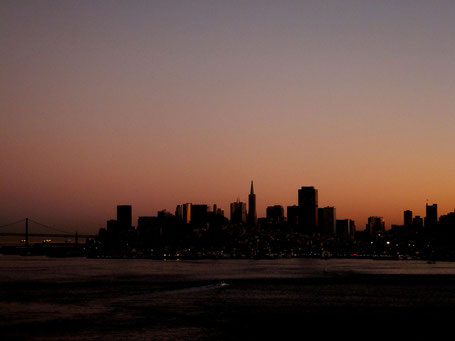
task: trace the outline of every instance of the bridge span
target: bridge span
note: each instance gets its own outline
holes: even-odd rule
[[[25,223],[24,232],[0,232],[0,236],[23,236],[23,239],[26,246],[30,245],[29,244],[29,238],[32,237],[71,238],[75,238],[75,242],[77,243],[79,238],[89,238],[94,237],[94,235],[80,234],[76,231],[74,233],[51,226],[44,224],[38,222],[28,218],[25,218],[21,220],[0,226],[0,229],[2,229],[23,223]],[[33,223],[45,229],[54,231],[53,233],[41,232],[34,233],[30,233],[29,228],[29,223]]]

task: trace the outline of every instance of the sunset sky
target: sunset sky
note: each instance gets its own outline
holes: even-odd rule
[[[439,216],[455,209],[455,1],[81,1],[72,1],[0,1],[0,225],[27,217],[68,230],[95,232],[116,215],[116,204],[132,204],[134,223],[140,215],[155,215],[161,208],[174,212],[176,205],[185,202],[216,204],[229,216],[229,203],[238,198],[247,203],[250,181],[254,179],[258,216],[265,216],[266,205],[297,205],[297,190],[302,186],[315,186],[319,191],[319,206],[336,206],[337,218],[354,218],[358,229],[364,229],[368,216],[383,216],[387,226],[402,223],[403,210],[409,209],[424,217],[426,202],[437,203]]]

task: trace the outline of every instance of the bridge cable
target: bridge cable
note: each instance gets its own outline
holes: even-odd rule
[[[0,226],[0,228],[4,228],[9,226],[17,224],[26,220],[27,219],[22,219],[22,220],[15,222],[7,224]]]
[[[61,230],[51,226],[40,223],[31,219],[28,220],[36,224],[55,231],[63,233],[70,234],[70,235],[74,234],[73,232],[65,231],[66,230]]]

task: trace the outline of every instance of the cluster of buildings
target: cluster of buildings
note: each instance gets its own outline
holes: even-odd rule
[[[427,202],[426,207],[426,216],[423,218],[419,216],[413,216],[413,212],[410,210],[405,210],[403,213],[403,220],[404,224],[402,226],[409,228],[412,228],[416,230],[422,230],[425,226],[425,228],[429,228],[434,227],[438,223],[437,204],[429,205]],[[392,227],[397,228],[394,224]]]
[[[373,216],[369,217],[364,231],[356,231],[355,222],[351,219],[337,219],[335,206],[319,207],[318,198],[318,190],[312,186],[304,186],[298,189],[298,201],[296,205],[287,206],[275,205],[266,207],[266,217],[257,218],[256,198],[252,181],[247,204],[238,199],[230,204],[230,216],[226,218],[224,210],[214,205],[186,203],[177,205],[174,214],[163,210],[158,212],[156,216],[139,216],[136,227],[133,226],[131,205],[117,205],[117,219],[107,221],[89,248],[94,255],[120,255],[129,254],[134,250],[141,250],[149,255],[190,254],[204,257],[208,255],[239,257],[260,257],[273,255],[298,256],[312,256],[329,252],[340,256],[364,254],[370,256],[408,254],[413,256],[433,254],[433,248],[437,248],[445,257],[455,258],[455,211],[438,218],[437,204],[426,205],[426,217],[414,216],[411,210],[404,211],[403,225],[392,225],[392,229],[386,231],[383,217]]]
[[[426,213],[425,217],[417,216],[419,215],[414,216],[412,210],[405,210],[403,213],[403,225],[392,225],[391,228],[393,230],[403,230],[416,232],[446,229],[450,229],[450,226],[454,228],[450,230],[455,230],[455,210],[445,215],[438,216],[438,207],[436,203],[430,204],[426,203]]]
[[[281,225],[285,224],[306,235],[331,236],[354,238],[356,231],[355,221],[351,219],[336,219],[336,208],[331,206],[318,208],[318,190],[311,186],[303,186],[298,191],[298,204],[286,207],[286,217],[284,207],[280,205],[267,206],[266,211],[266,218],[257,218],[256,197],[252,180],[248,199],[248,205],[238,199],[230,204],[230,219],[225,218],[225,211],[215,205],[186,203],[177,205],[174,215],[165,210],[159,211],[156,217],[150,216],[142,216],[138,217],[137,227],[139,230],[149,228],[166,218],[196,227],[205,227],[215,218],[226,224],[233,224],[251,226]],[[412,210],[405,210],[403,214],[403,225],[392,225],[392,230],[403,227],[417,231],[436,226],[439,221],[437,211],[437,204],[430,204],[426,203],[426,217],[414,216]],[[107,220],[106,228],[107,232],[120,231],[125,231],[133,229],[132,214],[132,207],[128,205],[117,205],[117,220]],[[385,232],[385,223],[383,217],[375,216],[369,216],[365,231],[370,235],[377,235]],[[455,212],[440,217],[441,223],[452,223],[455,218]]]
[[[345,237],[354,238],[356,230],[354,221],[350,219],[336,219],[336,207],[318,207],[318,190],[311,186],[301,187],[298,191],[298,204],[286,207],[286,217],[284,207],[280,205],[267,206],[266,211],[266,217],[257,219],[256,196],[254,192],[254,186],[252,180],[248,200],[248,205],[238,199],[230,204],[230,219],[226,218],[224,210],[214,205],[186,203],[177,205],[174,215],[166,211],[159,211],[156,217],[148,216],[138,216],[137,230],[153,229],[158,223],[164,219],[189,225],[195,228],[206,227],[215,220],[227,224],[251,227],[260,227],[274,225],[286,225],[303,234],[312,235],[324,235],[329,236],[334,235]],[[132,213],[132,207],[128,205],[118,205],[117,210],[117,220],[107,220],[106,232],[133,230]],[[164,231],[155,231],[157,237]]]
[[[219,208],[214,203],[213,208],[204,204],[203,205],[199,204],[185,203],[186,204],[177,205],[174,216],[188,224],[192,223],[197,224],[206,223],[211,215],[215,215],[224,217],[225,214],[223,209]],[[253,226],[257,224],[256,202],[256,198],[254,191],[253,182],[251,182],[251,187],[248,204],[248,212],[247,209],[246,203],[240,201],[240,199],[230,204],[230,222],[234,224],[241,224],[248,223],[248,225]]]

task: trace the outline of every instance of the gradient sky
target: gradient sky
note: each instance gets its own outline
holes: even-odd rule
[[[217,204],[229,214],[229,204],[238,197],[247,203],[250,181],[254,180],[259,216],[264,216],[266,205],[295,205],[300,186],[315,186],[319,191],[319,206],[336,206],[338,218],[352,218],[362,230],[369,215],[384,216],[387,225],[402,223],[402,210],[409,209],[424,217],[426,201],[438,203],[439,215],[455,210],[455,1],[88,1],[0,1],[0,225],[27,217],[66,229],[92,233],[115,216],[116,204],[133,204],[133,217],[156,214],[161,208],[174,212],[176,204],[185,202]]]

